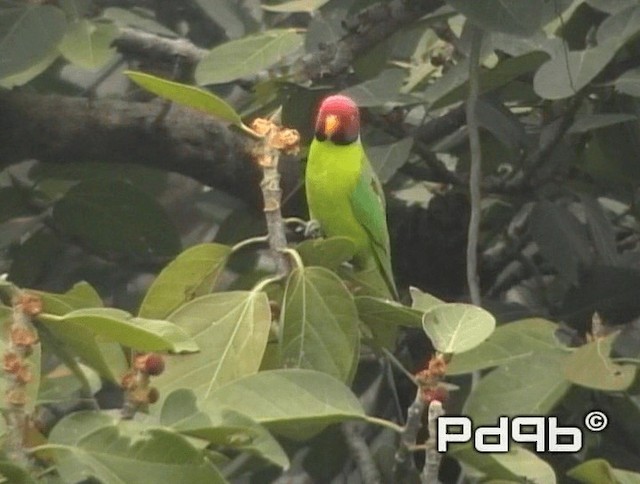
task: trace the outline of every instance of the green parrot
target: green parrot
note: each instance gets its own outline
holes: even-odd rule
[[[381,295],[397,299],[398,295],[393,277],[390,256],[390,246],[384,196],[381,185],[370,164],[360,140],[360,120],[358,107],[352,99],[343,95],[333,95],[323,99],[318,112],[315,127],[315,135],[310,147],[305,177],[306,195],[312,222],[316,220],[325,236],[341,236],[350,238],[355,245],[354,267],[371,281],[373,276],[373,286],[380,289]]]

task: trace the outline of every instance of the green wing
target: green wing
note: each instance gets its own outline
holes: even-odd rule
[[[390,247],[389,237],[386,219],[386,206],[382,187],[366,156],[363,153],[362,171],[360,177],[350,198],[351,205],[356,218],[368,234],[375,261],[392,296],[397,299],[398,295],[394,280],[391,266]]]

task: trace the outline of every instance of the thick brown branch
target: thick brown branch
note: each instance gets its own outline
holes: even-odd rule
[[[44,162],[57,163],[93,161],[139,164],[180,173],[193,178],[207,185],[227,191],[259,206],[258,172],[245,149],[245,139],[211,117],[196,111],[174,105],[160,122],[158,116],[164,104],[160,101],[144,103],[107,99],[92,101],[83,98],[10,92],[0,92],[0,158],[2,166],[28,159],[36,159]]]

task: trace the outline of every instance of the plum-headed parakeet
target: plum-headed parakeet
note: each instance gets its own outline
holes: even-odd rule
[[[333,95],[323,99],[318,112],[315,127],[315,135],[310,147],[305,177],[306,193],[311,219],[318,222],[323,233],[327,236],[341,236],[350,238],[355,245],[354,267],[376,280],[372,286],[381,288],[385,295],[398,298],[391,267],[389,237],[386,219],[384,195],[380,183],[367,158],[360,139],[360,120],[358,108],[353,100],[344,95]]]

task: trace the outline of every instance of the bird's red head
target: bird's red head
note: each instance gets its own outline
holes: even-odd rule
[[[324,99],[320,105],[316,121],[315,134],[316,138],[321,141],[328,139],[337,144],[350,144],[358,139],[360,128],[360,119],[358,107],[352,99],[343,95],[332,95]]]

